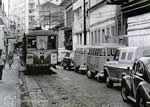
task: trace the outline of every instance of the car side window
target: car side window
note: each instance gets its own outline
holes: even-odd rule
[[[124,60],[126,57],[126,52],[122,52],[121,60]]]
[[[145,70],[144,66],[142,62],[138,62],[136,66],[136,74],[143,76],[144,74],[144,70]]]
[[[126,59],[131,60],[133,56],[133,52],[129,52],[128,54],[128,58]]]

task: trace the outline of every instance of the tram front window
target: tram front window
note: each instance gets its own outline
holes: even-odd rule
[[[54,36],[49,36],[48,39],[48,49],[56,49],[56,37]]]
[[[32,48],[32,49],[36,48],[36,38],[34,37],[29,37],[28,40],[28,48]]]
[[[38,36],[37,39],[37,49],[42,50],[46,50],[47,48],[47,36]]]

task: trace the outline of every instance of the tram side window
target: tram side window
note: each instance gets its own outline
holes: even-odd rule
[[[96,49],[94,49],[94,56],[96,56]]]
[[[101,51],[103,50],[99,49],[98,50],[98,56],[101,56]]]
[[[118,49],[113,48],[111,52],[111,55],[114,56],[117,50]]]
[[[98,49],[97,52],[97,56],[106,56],[106,52],[105,49]]]
[[[32,38],[28,38],[28,48],[36,48],[36,38],[34,37]]]
[[[89,55],[89,49],[87,49],[86,54]]]
[[[98,56],[98,49],[96,49],[96,56]]]
[[[88,55],[91,55],[91,49],[89,49],[89,51]]]
[[[56,49],[56,36],[49,36],[48,39],[48,49]]]
[[[107,48],[107,56],[111,56],[111,49],[109,48]]]
[[[111,48],[107,48],[107,55],[110,56],[114,56],[116,50]]]
[[[101,54],[101,56],[105,56],[106,54],[105,49],[102,49]]]

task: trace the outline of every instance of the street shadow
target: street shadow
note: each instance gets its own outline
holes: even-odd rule
[[[38,70],[34,71],[26,71],[28,72],[24,71],[25,76],[26,75],[52,75],[57,74],[55,71],[51,70]]]

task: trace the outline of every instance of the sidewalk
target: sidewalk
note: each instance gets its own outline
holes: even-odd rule
[[[19,101],[21,101],[18,99],[21,99],[17,96],[19,96],[19,88],[17,84],[19,76],[18,78],[18,66],[19,56],[18,58],[15,54],[14,56],[14,61],[12,65],[12,69],[11,67],[10,70],[8,64],[6,64],[4,69],[3,72],[2,82],[0,84],[0,107],[20,107]]]

